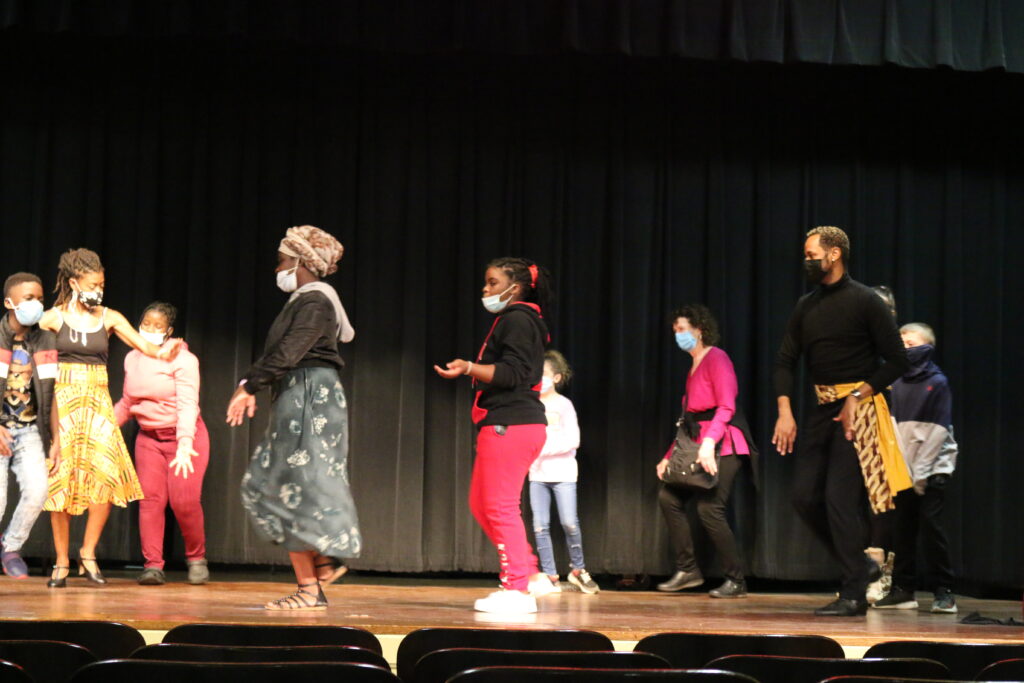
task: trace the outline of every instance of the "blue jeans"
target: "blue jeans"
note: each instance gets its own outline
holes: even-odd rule
[[[12,456],[0,456],[0,518],[6,510],[9,470],[14,472],[20,488],[20,498],[2,538],[3,551],[20,551],[41,511],[48,494],[48,474],[45,461],[46,455],[38,428],[34,425],[9,430],[13,438],[11,445]]]
[[[550,519],[551,499],[553,494],[557,505],[559,519],[564,532],[572,569],[584,569],[585,565],[582,548],[582,537],[579,525],[577,510],[577,482],[536,482],[530,481],[529,489],[535,537],[535,544],[542,571],[550,576],[558,575],[550,532]]]

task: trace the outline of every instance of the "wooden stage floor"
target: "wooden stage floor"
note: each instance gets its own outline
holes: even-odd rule
[[[331,605],[325,613],[278,613],[265,611],[260,605],[291,590],[290,584],[271,581],[215,581],[202,587],[175,582],[153,587],[138,586],[130,577],[112,578],[107,586],[93,587],[81,579],[71,578],[67,589],[47,589],[44,578],[36,577],[18,581],[0,577],[0,619],[91,619],[116,620],[146,631],[164,631],[181,623],[204,622],[255,624],[335,624],[362,627],[380,636],[400,636],[418,628],[434,626],[461,627],[583,628],[599,631],[618,641],[636,641],[649,634],[668,631],[755,633],[824,634],[851,648],[864,647],[883,640],[914,639],[967,642],[1024,642],[1024,627],[959,625],[958,619],[972,610],[996,618],[1021,617],[1020,602],[959,598],[960,615],[930,614],[931,594],[919,594],[921,609],[913,611],[870,611],[866,618],[816,618],[810,612],[831,599],[831,595],[764,593],[737,600],[714,600],[701,593],[671,594],[605,591],[593,596],[568,591],[540,598],[538,614],[515,618],[499,618],[472,611],[473,600],[488,593],[493,585],[474,582],[391,582],[364,577],[325,589]]]

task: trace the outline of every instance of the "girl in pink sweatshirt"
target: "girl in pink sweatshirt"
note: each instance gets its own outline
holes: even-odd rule
[[[137,583],[144,585],[159,585],[165,583],[163,550],[166,506],[169,502],[183,534],[190,583],[201,584],[209,580],[205,556],[204,514],[201,504],[201,488],[209,457],[209,437],[199,411],[200,380],[198,359],[183,345],[177,358],[170,362],[152,359],[136,351],[129,353],[125,359],[125,377],[122,397],[114,407],[119,426],[134,418],[140,427],[135,446],[135,466],[145,497],[140,502],[140,536],[145,565]],[[146,340],[161,346],[170,337],[177,313],[173,305],[155,301],[144,309],[139,331]]]

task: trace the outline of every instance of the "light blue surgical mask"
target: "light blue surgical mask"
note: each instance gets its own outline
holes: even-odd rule
[[[15,317],[21,325],[28,327],[32,326],[39,322],[44,312],[44,307],[41,301],[34,299],[22,301],[16,307],[9,298],[8,300],[14,308]]]
[[[481,298],[481,301],[486,310],[492,313],[498,313],[505,309],[509,302],[508,300],[502,301],[501,297],[508,293],[515,285],[515,282],[505,290],[498,294]]]
[[[545,394],[555,387],[554,386],[553,378],[547,376],[543,376],[542,379],[541,394]]]
[[[688,331],[676,332],[675,335],[676,343],[683,351],[688,352],[692,351],[697,345],[698,341],[692,333]]]

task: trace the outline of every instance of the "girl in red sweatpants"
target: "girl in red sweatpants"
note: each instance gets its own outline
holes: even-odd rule
[[[545,348],[550,338],[541,313],[547,303],[549,277],[546,270],[525,259],[505,257],[492,261],[486,269],[482,305],[496,317],[475,360],[456,359],[435,370],[443,377],[451,379],[464,375],[470,376],[477,390],[472,411],[473,420],[478,429],[475,459],[468,502],[472,513],[498,552],[502,589],[476,601],[475,610],[503,614],[536,613],[536,601],[527,591],[530,577],[538,572],[537,560],[528,542],[520,508],[521,491],[530,466],[539,454],[546,439],[545,409],[539,399]]]

